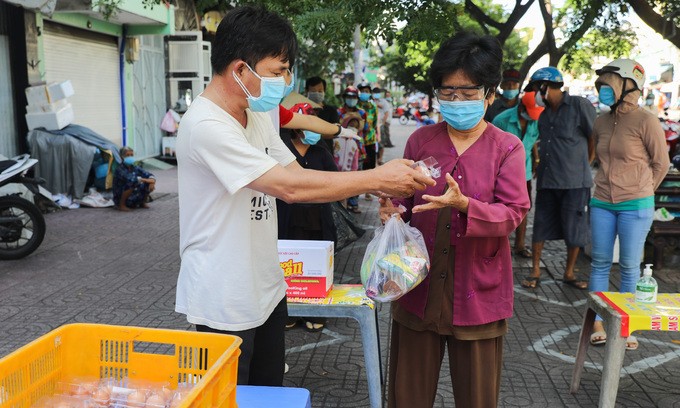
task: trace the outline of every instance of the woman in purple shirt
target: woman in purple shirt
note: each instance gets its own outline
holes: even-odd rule
[[[522,143],[516,136],[499,129],[482,119],[486,110],[494,99],[494,91],[501,79],[502,50],[496,38],[465,33],[460,33],[443,43],[435,55],[430,73],[435,95],[439,101],[444,122],[415,130],[407,143],[403,157],[417,161],[432,156],[439,162],[442,173],[437,185],[418,192],[412,198],[401,200],[381,199],[380,215],[384,222],[402,203],[407,210],[400,216],[422,232],[431,258],[431,270],[425,281],[392,305],[393,318],[390,357],[388,407],[432,407],[435,400],[441,364],[446,346],[448,351],[456,407],[496,408],[500,389],[503,337],[507,332],[507,320],[513,311],[513,278],[508,235],[520,224],[530,205],[525,183],[525,155]]]

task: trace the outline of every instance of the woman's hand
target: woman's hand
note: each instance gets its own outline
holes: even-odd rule
[[[379,214],[380,218],[383,224],[394,214],[400,214],[405,211],[400,207],[394,207],[393,203],[392,203],[391,199],[387,198],[379,198],[379,205],[380,203]]]
[[[457,183],[453,178],[450,173],[446,173],[447,188],[442,196],[423,195],[421,198],[429,203],[418,205],[413,207],[412,212],[415,213],[446,207],[453,207],[464,213],[467,213],[469,202],[469,198],[462,194]]]

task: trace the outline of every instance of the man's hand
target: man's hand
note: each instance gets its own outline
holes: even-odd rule
[[[453,178],[450,173],[446,174],[447,187],[446,191],[440,196],[423,195],[422,199],[429,202],[427,204],[423,204],[413,207],[412,212],[415,213],[446,207],[453,207],[462,212],[467,213],[469,201],[469,198],[462,194],[457,183]]]
[[[391,197],[408,197],[413,195],[416,190],[423,190],[428,186],[432,186],[436,185],[435,180],[428,176],[425,176],[419,169],[415,169],[410,166],[414,163],[412,160],[400,159],[394,159],[372,170],[380,183],[380,191],[385,195]]]

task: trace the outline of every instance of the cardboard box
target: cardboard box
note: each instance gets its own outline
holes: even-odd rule
[[[45,85],[39,85],[25,88],[28,105],[47,105],[74,95],[74,90],[70,80],[65,80],[67,81],[50,83]]]
[[[60,130],[73,122],[74,114],[71,104],[69,102],[66,106],[55,112],[27,113],[25,116],[28,128],[31,130],[43,127],[48,130]]]
[[[334,243],[329,241],[282,240],[278,240],[278,252],[281,267],[288,285],[287,296],[292,297],[306,297],[321,298],[326,297],[332,286],[333,282],[334,260]]]

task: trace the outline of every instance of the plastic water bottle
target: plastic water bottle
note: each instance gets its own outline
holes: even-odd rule
[[[643,274],[639,281],[637,282],[635,296],[635,301],[642,303],[656,303],[658,290],[658,285],[656,281],[652,276],[652,264],[646,264]]]

